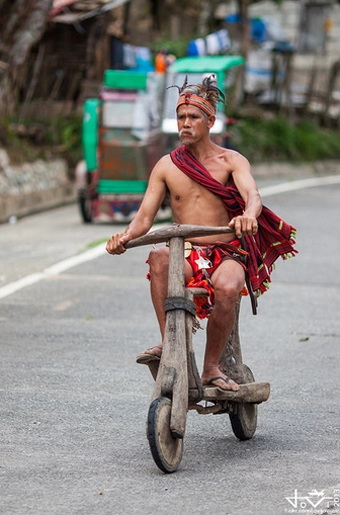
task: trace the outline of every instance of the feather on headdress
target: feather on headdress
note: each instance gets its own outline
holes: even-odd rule
[[[214,115],[219,101],[225,102],[225,95],[217,86],[216,80],[214,75],[204,78],[201,84],[189,85],[187,75],[182,87],[176,86],[169,86],[172,87],[177,87],[179,94],[176,110],[181,105],[186,104],[190,104],[200,108],[209,115]]]

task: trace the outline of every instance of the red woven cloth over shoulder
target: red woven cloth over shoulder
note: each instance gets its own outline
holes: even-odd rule
[[[248,269],[250,282],[253,290],[257,295],[264,293],[269,287],[271,281],[270,276],[275,261],[280,257],[284,259],[295,256],[298,252],[294,247],[296,234],[296,229],[283,220],[267,207],[263,206],[261,214],[258,218],[258,233],[254,236],[244,236],[246,250],[249,254],[248,261]],[[173,162],[178,168],[190,178],[207,188],[211,192],[219,196],[228,212],[231,219],[236,216],[244,214],[245,203],[237,188],[233,185],[224,186],[213,178],[206,168],[193,156],[186,146],[182,145],[169,154]]]

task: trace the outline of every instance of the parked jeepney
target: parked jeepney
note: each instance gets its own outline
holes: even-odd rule
[[[165,151],[161,124],[164,93],[164,75],[146,72],[107,70],[104,75],[104,82],[99,97],[86,100],[84,104],[83,135],[83,145],[84,155],[83,168],[78,168],[77,178],[79,207],[84,222],[121,222],[130,221],[138,209],[147,186],[149,176],[153,167]],[[169,218],[169,208],[160,209],[158,218]]]
[[[213,56],[187,57],[176,60],[168,69],[165,94],[162,125],[163,133],[167,135],[166,142],[167,150],[176,145],[177,135],[176,105],[178,98],[178,89],[170,86],[180,86],[181,88],[187,76],[187,84],[195,84],[201,82],[204,77],[214,75],[216,78],[218,86],[227,98],[229,89],[234,84],[234,74],[235,68],[243,65],[244,61],[242,57],[236,56],[217,55]],[[210,130],[212,138],[218,143],[223,145],[228,123],[228,119],[225,114],[225,106],[219,102],[214,126]]]

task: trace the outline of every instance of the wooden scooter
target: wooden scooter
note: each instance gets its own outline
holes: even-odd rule
[[[168,473],[176,471],[182,459],[184,437],[188,410],[195,410],[200,414],[229,414],[232,429],[236,437],[242,440],[251,439],[256,430],[258,405],[269,398],[270,386],[268,382],[255,382],[251,369],[243,364],[238,325],[240,302],[236,307],[236,320],[232,333],[227,341],[220,363],[221,370],[240,385],[239,391],[225,391],[213,386],[203,386],[198,371],[192,344],[193,324],[196,313],[196,307],[193,299],[195,295],[203,295],[207,292],[202,288],[185,288],[184,279],[184,243],[186,239],[230,232],[230,227],[207,227],[175,224],[130,241],[125,246],[130,248],[169,241],[169,265],[168,296],[165,302],[166,318],[166,325],[163,351],[160,361],[150,361],[148,365],[155,381],[151,404],[149,409],[147,425],[147,435],[152,455],[156,464],[163,472]]]

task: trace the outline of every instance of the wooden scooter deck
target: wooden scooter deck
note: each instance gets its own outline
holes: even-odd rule
[[[253,383],[239,384],[239,391],[224,391],[220,388],[213,386],[203,386],[204,395],[202,400],[211,402],[224,400],[226,401],[244,403],[252,403],[259,404],[267,401],[270,395],[270,383],[266,382],[251,382]],[[156,379],[158,370],[159,362],[153,361],[147,364],[154,379]]]
[[[256,404],[264,402],[268,400],[270,393],[270,384],[267,382],[254,382],[250,383],[239,385],[239,391],[224,391],[218,387],[210,386],[204,386],[204,393],[203,400],[212,402],[214,401],[225,400],[235,402],[257,403]]]

